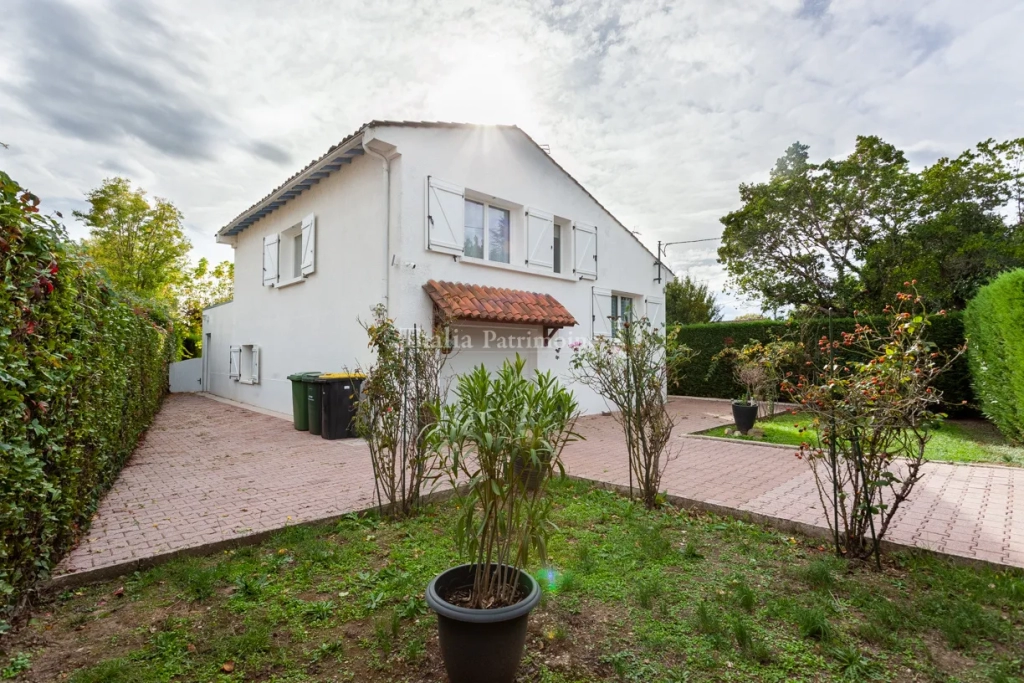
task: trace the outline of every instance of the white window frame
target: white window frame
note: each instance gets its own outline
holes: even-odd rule
[[[279,233],[279,257],[278,262],[279,280],[276,286],[281,287],[303,279],[301,264],[302,255],[301,251],[302,245],[302,223],[300,222]]]
[[[500,266],[511,266],[515,263],[515,259],[517,230],[519,230],[519,214],[522,208],[511,203],[490,197],[484,197],[467,189],[464,194],[464,202],[472,202],[483,205],[484,209],[483,215],[484,219],[483,230],[483,257],[473,257],[465,255],[465,211],[463,222],[463,259],[475,263],[496,264]],[[508,212],[509,218],[509,261],[497,261],[489,258],[490,239],[488,225],[488,211],[491,207]]]
[[[260,353],[258,345],[250,344],[246,344],[238,347],[239,351],[238,359],[238,381],[243,384],[248,384],[252,385],[259,384],[259,359]]]
[[[610,321],[611,329],[611,336],[618,339],[618,335],[622,321],[621,309],[622,305],[622,301],[627,300],[630,302],[629,313],[629,322],[637,319],[636,312],[636,308],[639,297],[630,294],[617,292],[612,292],[611,299],[611,317]]]

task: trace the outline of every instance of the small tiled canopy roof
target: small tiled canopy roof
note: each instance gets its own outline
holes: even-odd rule
[[[448,320],[464,320],[539,325],[549,328],[558,328],[574,326],[578,323],[567,309],[551,295],[518,290],[429,280],[424,288],[442,315]]]

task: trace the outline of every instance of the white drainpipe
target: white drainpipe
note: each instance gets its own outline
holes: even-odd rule
[[[385,190],[384,196],[385,210],[384,232],[385,238],[385,273],[384,292],[385,304],[390,314],[391,277],[390,272],[391,268],[390,227],[390,159],[384,155],[370,148],[367,143],[373,140],[372,133],[363,133],[362,147],[366,153],[378,158],[383,162]]]

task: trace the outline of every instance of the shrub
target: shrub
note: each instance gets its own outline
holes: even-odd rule
[[[1024,443],[1024,269],[1006,272],[980,289],[977,295],[968,305],[965,315],[965,325],[970,342],[968,352],[972,383],[982,411],[1011,442]]]
[[[735,381],[731,362],[722,362],[720,354],[726,349],[740,349],[749,344],[761,342],[766,345],[773,340],[783,340],[802,343],[805,349],[813,352],[817,341],[828,331],[828,318],[816,318],[807,320],[786,322],[772,320],[740,321],[679,326],[676,336],[677,342],[693,350],[693,357],[686,367],[681,379],[670,381],[670,393],[713,398],[735,398],[743,394],[743,388]],[[970,407],[975,400],[967,358],[962,356],[956,360],[946,372],[937,379],[935,387],[944,396],[945,404],[942,409],[952,415],[969,412],[971,408],[961,405],[965,400]],[[953,312],[943,317],[933,319],[928,338],[942,351],[952,356],[954,349],[963,345],[965,338],[963,313]],[[854,318],[833,318],[833,328],[836,335],[854,330],[857,322]],[[885,316],[862,316],[859,322],[876,326],[885,326]]]
[[[155,414],[167,384],[167,363],[175,347],[168,341],[167,318],[113,291],[93,263],[86,258],[55,219],[39,214],[37,199],[0,171],[0,395],[0,596],[0,617],[9,617],[29,587],[46,576],[88,523],[103,492],[109,487]]]

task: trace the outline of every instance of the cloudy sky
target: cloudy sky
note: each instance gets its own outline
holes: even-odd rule
[[[595,0],[468,2],[458,0],[351,2],[332,0],[159,2],[44,0],[5,0],[0,30],[0,130],[0,166],[44,198],[45,205],[64,212],[83,207],[83,194],[109,176],[123,175],[183,209],[196,256],[230,260],[231,250],[212,241],[215,230],[300,167],[369,119],[380,118],[516,123],[542,144],[651,248],[657,242],[719,236],[719,217],[738,206],[737,184],[765,178],[776,157],[795,139],[810,145],[814,158],[847,154],[857,134],[877,134],[903,148],[916,164],[926,164],[990,137],[1002,139],[1024,135],[1024,72],[1019,67],[1024,5],[1020,0],[866,1],[792,0]],[[670,248],[669,263],[721,291],[726,281],[712,243]],[[756,304],[724,294],[728,314],[758,309]],[[83,227],[69,224],[73,236],[84,236]]]

